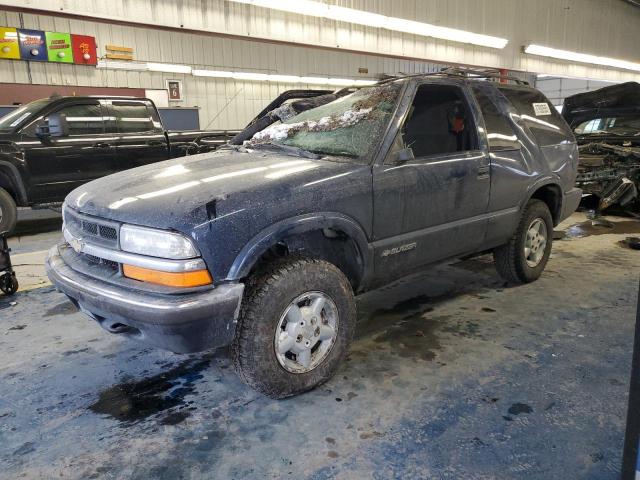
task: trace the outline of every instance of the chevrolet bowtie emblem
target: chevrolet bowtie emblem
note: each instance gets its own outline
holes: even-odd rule
[[[79,253],[82,251],[83,243],[82,239],[74,237],[69,240],[69,245],[73,248],[75,252]]]

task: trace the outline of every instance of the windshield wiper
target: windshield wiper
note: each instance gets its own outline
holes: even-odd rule
[[[627,136],[633,134],[629,132],[620,133],[622,132],[605,131],[599,130],[601,131],[596,131],[585,133],[579,134],[577,135],[584,136],[592,136],[596,135],[601,136]]]
[[[303,149],[299,147],[279,144],[270,142],[266,142],[264,143],[260,143],[246,146],[247,149],[262,149],[279,150],[283,151],[288,154],[298,156],[305,158],[314,159],[320,159],[321,156],[315,153]]]

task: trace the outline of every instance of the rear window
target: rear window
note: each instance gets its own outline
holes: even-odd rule
[[[484,118],[488,142],[490,151],[511,150],[520,149],[520,144],[516,134],[504,115],[498,109],[491,99],[482,91],[482,87],[478,85],[472,85],[472,89],[480,108]]]
[[[154,127],[153,119],[146,105],[140,102],[117,102],[113,101],[113,110],[115,114],[118,132],[125,133],[137,133],[153,131]]]
[[[569,127],[555,108],[542,93],[534,89],[502,86],[499,89],[511,103],[519,113],[521,119],[530,130],[535,137],[539,145],[543,146],[559,144],[568,141],[573,141],[573,135]]]

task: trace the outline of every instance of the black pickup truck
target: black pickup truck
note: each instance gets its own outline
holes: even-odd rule
[[[151,100],[144,98],[120,97],[62,97],[58,96],[25,104],[0,119],[0,232],[12,230],[16,222],[17,206],[31,206],[59,204],[70,191],[84,183],[116,172],[172,158],[214,150],[229,139],[233,132],[221,131],[165,131],[156,107]]]

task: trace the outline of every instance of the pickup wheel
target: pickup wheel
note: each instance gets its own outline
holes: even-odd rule
[[[272,398],[283,398],[301,393],[323,383],[333,376],[346,354],[355,330],[356,312],[354,296],[349,282],[343,273],[332,264],[321,260],[288,257],[270,264],[266,270],[250,279],[247,284],[231,353],[235,368],[242,380],[251,387]]]
[[[541,275],[548,261],[552,247],[553,229],[553,221],[549,210],[546,204],[540,200],[532,199],[527,203],[515,234],[507,244],[497,248],[493,252],[496,269],[503,278],[512,283],[527,283],[537,280]]]
[[[15,201],[9,193],[0,187],[0,233],[6,232],[10,232],[14,229],[17,219],[17,209]]]

